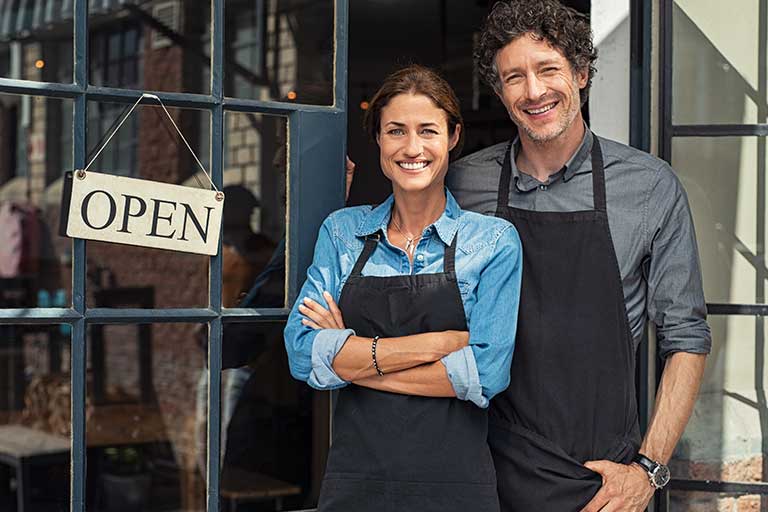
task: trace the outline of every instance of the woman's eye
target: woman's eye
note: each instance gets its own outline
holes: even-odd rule
[[[399,136],[404,134],[405,133],[403,129],[397,128],[396,128],[388,131],[387,130],[387,134],[395,136]]]
[[[431,136],[437,135],[438,133],[437,131],[433,129],[426,128],[422,130],[422,134],[424,135]]]

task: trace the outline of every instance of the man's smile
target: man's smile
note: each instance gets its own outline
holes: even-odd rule
[[[521,109],[530,116],[540,116],[547,113],[551,110],[556,107],[559,102],[555,100],[554,102],[532,108]]]

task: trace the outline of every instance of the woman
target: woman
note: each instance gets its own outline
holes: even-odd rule
[[[505,221],[461,210],[443,184],[450,159],[457,157],[462,144],[462,121],[456,97],[449,85],[432,70],[412,65],[389,76],[369,104],[365,127],[379,145],[381,169],[392,183],[393,194],[380,206],[346,208],[329,215],[320,230],[313,263],[284,331],[292,375],[318,389],[341,388],[334,414],[333,436],[318,511],[497,511],[498,507],[494,469],[486,440],[488,399],[508,386],[518,306],[521,272],[521,249],[515,228]]]

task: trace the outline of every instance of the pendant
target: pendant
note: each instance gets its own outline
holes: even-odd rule
[[[406,237],[406,244],[405,249],[406,253],[411,254],[411,249],[413,245],[413,239],[407,239]]]

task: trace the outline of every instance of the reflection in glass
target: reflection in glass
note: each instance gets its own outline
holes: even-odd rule
[[[199,307],[208,305],[208,257],[199,255],[98,242],[88,242],[87,274],[88,278],[88,305],[100,307]],[[90,170],[168,183],[207,188],[210,184],[160,106],[138,106],[94,162]],[[187,109],[167,108],[176,123],[208,171],[210,114],[206,111]],[[116,124],[127,112],[132,105],[94,102],[88,105],[89,158],[96,153]]]
[[[174,0],[125,0],[118,2],[89,2],[89,81],[92,85],[147,90],[208,94],[210,86],[210,4],[206,2]]]
[[[35,1],[0,1],[0,77],[7,78],[50,82],[69,83],[73,81],[72,67],[73,59],[72,39],[73,29],[73,2]]]
[[[285,306],[285,243],[287,146],[286,141],[287,123],[285,118],[258,114],[226,113],[224,180],[226,198],[223,217],[223,270],[222,299],[224,307],[246,307],[277,308]]]
[[[766,303],[765,287],[768,276],[765,259],[768,214],[764,200],[766,183],[766,151],[765,138],[751,137],[726,137],[708,138],[687,137],[672,139],[672,164],[687,192],[695,222],[703,273],[705,295],[708,302],[725,303]]]
[[[284,348],[282,332],[285,325],[281,323],[225,324],[223,340],[222,407],[222,456],[221,495],[225,506],[242,507],[258,502],[263,507],[252,510],[291,510],[311,508],[316,505],[327,453],[329,434],[329,393],[316,391],[291,377]]]
[[[741,482],[767,482],[766,461],[768,454],[768,403],[765,396],[768,383],[765,360],[766,340],[766,324],[764,318],[744,316],[710,316],[708,320],[712,329],[713,347],[709,356],[700,394],[690,421],[670,463],[673,478]],[[680,492],[674,500],[691,504],[702,502],[711,503],[695,510],[732,510],[724,505],[734,500],[733,496],[699,493],[688,495]],[[678,505],[674,510],[689,510]]]
[[[226,43],[225,58],[225,89],[228,96],[261,100],[280,100],[301,103],[329,105],[333,103],[334,5],[333,0],[316,0],[311,2],[292,0],[225,0],[226,25],[225,30]]]
[[[131,505],[130,509],[145,512],[173,510],[181,511],[204,510],[205,490],[205,451],[206,433],[198,416],[207,417],[206,396],[200,401],[196,395],[196,387],[199,377],[205,373],[207,328],[193,324],[142,324],[138,325],[92,325],[88,334],[88,343],[87,436],[88,454],[89,510],[125,510],[119,506]]]
[[[68,238],[57,236],[64,171],[72,170],[72,101],[39,97],[0,94],[0,172],[0,308],[41,307],[66,307],[70,304],[72,243]]]
[[[723,123],[744,124],[765,123],[768,112],[765,94],[768,84],[760,82],[760,77],[766,81],[765,73],[768,62],[765,55],[760,59],[759,47],[768,39],[768,34],[760,31],[760,2],[739,2],[738,14],[734,13],[732,4],[715,0],[676,0],[673,9],[673,120],[675,124],[710,124]],[[763,91],[763,97],[759,97],[759,91]]]
[[[0,430],[0,510],[69,510],[71,397],[70,374],[70,325],[0,325]]]

